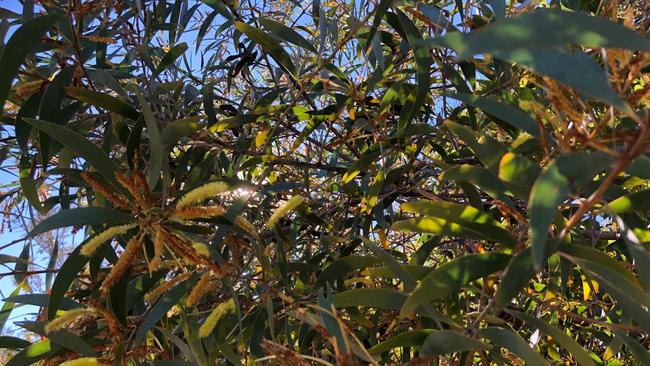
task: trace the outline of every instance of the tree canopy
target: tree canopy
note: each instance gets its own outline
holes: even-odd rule
[[[650,365],[650,59],[650,9],[643,1],[549,0],[308,1],[296,0],[21,0],[17,7],[0,8],[0,81],[3,230],[18,233],[15,240],[3,240],[0,262],[16,286],[3,292],[0,329],[12,330],[0,338],[4,365],[306,365],[415,364],[450,365]],[[27,320],[13,323],[11,314],[31,305]]]

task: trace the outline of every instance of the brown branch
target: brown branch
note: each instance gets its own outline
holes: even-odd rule
[[[567,223],[558,236],[560,240],[566,236],[574,226],[580,222],[584,214],[597,203],[600,202],[603,195],[616,178],[627,166],[632,160],[644,151],[646,142],[650,137],[648,126],[650,125],[650,113],[646,113],[645,121],[642,124],[637,138],[631,146],[630,146],[616,159],[610,172],[600,185],[597,190],[593,192],[589,198],[581,202],[577,210],[569,219]]]

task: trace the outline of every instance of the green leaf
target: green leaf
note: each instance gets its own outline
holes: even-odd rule
[[[639,156],[630,163],[625,170],[625,172],[633,176],[636,176],[643,179],[650,179],[650,154],[646,154]]]
[[[577,260],[586,261],[582,264],[589,263],[607,268],[623,278],[627,281],[635,283],[635,286],[640,287],[640,285],[632,271],[626,267],[623,263],[612,258],[605,253],[596,250],[586,245],[576,244],[566,244],[564,243],[558,246],[558,250],[563,253],[567,254]]]
[[[258,20],[261,25],[272,34],[286,41],[312,52],[317,53],[317,51],[309,41],[308,41],[301,35],[292,29],[283,24],[268,18],[263,18]]]
[[[387,10],[389,9],[393,2],[393,0],[380,0],[375,9],[373,10],[374,14],[373,22],[367,37],[366,46],[366,50],[367,50],[375,36],[376,33],[382,20],[386,14]]]
[[[493,138],[487,135],[477,133],[470,129],[470,128],[451,121],[446,121],[444,125],[455,134],[465,141],[475,153],[479,160],[493,173],[498,174],[499,168],[499,164],[502,158],[508,151],[503,145]]]
[[[650,291],[650,256],[638,237],[625,223],[620,216],[614,216],[615,220],[619,227],[623,238],[632,257],[640,279],[646,291]]]
[[[255,114],[245,114],[243,115],[239,115],[222,119],[220,121],[209,127],[210,132],[220,132],[229,129],[237,127],[242,126],[249,123],[256,122],[261,115]]]
[[[49,292],[50,289],[54,273],[56,270],[56,263],[58,259],[59,243],[58,237],[55,241],[54,247],[50,253],[50,256],[47,268],[48,272],[46,275],[46,281],[45,279],[46,288]]]
[[[611,157],[601,152],[576,152],[558,157],[545,168],[537,179],[532,189],[529,201],[530,231],[531,245],[533,249],[532,255],[534,267],[538,270],[542,268],[545,260],[546,244],[548,237],[549,226],[553,221],[559,205],[574,188],[592,180],[597,173],[607,168],[611,161]]]
[[[36,343],[32,344],[15,355],[4,366],[28,366],[33,364],[49,355],[54,351],[61,348],[58,346],[53,346],[50,340],[46,339]]]
[[[149,163],[147,169],[147,182],[150,190],[154,190],[160,178],[163,167],[163,147],[157,121],[148,102],[136,88],[133,89],[141,105],[143,116],[146,126],[149,144]]]
[[[490,216],[480,211],[473,207],[440,200],[439,201],[422,200],[418,201],[404,203],[399,207],[403,211],[424,215],[426,219],[432,220],[421,222],[421,227],[426,228],[426,224],[432,224],[432,230],[427,232],[434,234],[446,233],[455,234],[468,233],[473,237],[483,238],[495,241],[507,247],[514,247],[517,243],[516,239],[512,237],[506,229]],[[400,222],[393,224],[394,229],[401,229]],[[441,225],[441,233],[436,225]]]
[[[561,330],[539,318],[535,318],[527,314],[512,310],[505,310],[511,315],[524,321],[533,329],[539,329],[543,332],[551,336],[556,342],[570,353],[571,353],[579,365],[584,366],[593,366],[595,364],[586,350],[571,337]]]
[[[202,2],[214,9],[216,11],[225,18],[231,21],[233,20],[233,17],[228,8],[223,1],[224,0],[202,0]]]
[[[4,111],[5,101],[9,95],[13,80],[17,73],[20,66],[28,55],[40,44],[41,39],[46,32],[60,19],[59,15],[45,15],[30,20],[26,22],[11,35],[11,37],[4,46],[4,51],[0,57],[0,89],[0,113]]]
[[[165,127],[161,133],[160,137],[164,151],[169,152],[181,138],[195,132],[199,127],[199,119],[197,115],[183,119],[174,121]]]
[[[508,50],[535,47],[554,47],[569,44],[580,45],[586,48],[598,47],[605,48],[619,48],[642,51],[650,51],[650,41],[641,35],[621,25],[604,18],[591,16],[583,13],[540,8],[508,19],[504,21],[496,22],[480,31],[467,34],[449,34],[446,41],[457,51],[460,59],[466,58],[472,55],[485,52],[490,53],[496,50]]]
[[[81,338],[70,331],[62,329],[46,333],[44,329],[45,322],[23,322],[18,325],[41,336],[45,336],[53,342],[71,351],[87,357],[94,357],[98,355],[89,344]]]
[[[199,48],[204,37],[212,23],[216,17],[219,13],[217,10],[211,12],[206,16],[201,25],[198,33],[195,48],[195,53]],[[218,1],[220,0],[215,0]],[[227,24],[229,23],[224,23]]]
[[[8,297],[2,301],[38,306],[39,307],[47,307],[49,303],[50,295],[41,293],[30,293],[28,294],[24,294]],[[69,299],[65,299],[61,304],[60,309],[64,310],[68,310],[78,308],[82,306],[75,301]]]
[[[400,23],[404,29],[409,45],[414,49],[416,68],[416,87],[408,98],[400,115],[399,124],[399,128],[403,129],[409,124],[411,120],[415,118],[424,104],[426,99],[430,92],[431,78],[431,69],[432,59],[427,48],[415,47],[418,42],[422,41],[421,33],[410,19],[399,9],[394,9],[397,15]]]
[[[432,329],[417,329],[410,331],[406,331],[390,338],[368,349],[371,354],[376,354],[388,351],[395,348],[402,347],[421,346],[428,335],[435,331]]]
[[[618,198],[610,202],[606,207],[606,209],[614,213],[619,214],[629,212],[637,212],[641,213],[650,211],[650,189],[635,192]]]
[[[430,333],[423,342],[422,347],[422,355],[426,356],[430,356],[454,353],[467,351],[484,348],[485,346],[479,341],[468,337],[458,332],[451,330],[443,330]]]
[[[0,336],[0,348],[16,349],[28,347],[31,343],[23,339],[9,336]]]
[[[175,61],[179,57],[183,55],[188,48],[188,46],[185,42],[181,42],[183,43],[178,44],[173,47],[165,54],[161,60],[152,76],[154,78],[171,66]]]
[[[0,310],[0,334],[2,334],[3,329],[13,310],[15,306],[15,302],[7,302],[6,300],[2,300],[4,301],[2,308]],[[18,295],[25,285],[23,283],[19,283],[19,285],[14,289],[10,295],[10,297],[14,297]]]
[[[115,187],[122,187],[115,179],[115,172],[119,170],[117,164],[112,160],[96,145],[87,140],[84,136],[66,127],[50,122],[28,118],[24,118],[23,120],[41,131],[46,133],[85,159],[90,164],[109,182]]]
[[[416,279],[406,270],[404,266],[398,262],[389,254],[366,238],[361,238],[365,246],[367,246],[386,266],[392,274],[401,280],[404,284],[407,291],[412,291],[416,284]]]
[[[65,98],[65,89],[71,82],[76,70],[75,66],[68,66],[60,71],[48,85],[43,95],[39,108],[39,119],[62,123],[59,116],[61,104]],[[49,161],[50,144],[49,137],[43,131],[39,131],[39,147],[41,155],[41,160],[46,166]]]
[[[650,353],[646,347],[642,345],[636,340],[630,336],[619,330],[613,330],[614,334],[618,337],[622,339],[625,344],[632,353],[637,360],[639,365],[650,365]]]
[[[509,189],[504,183],[500,181],[498,177],[486,168],[464,164],[465,165],[454,166],[444,171],[439,177],[442,180],[468,181],[487,193],[494,198],[499,200],[507,204],[513,208],[514,204],[508,195]]]
[[[31,242],[27,242],[24,246],[19,256],[20,260],[16,262],[14,269],[15,273],[14,278],[17,283],[21,283],[27,277],[23,272],[27,271],[29,263],[31,252]]]
[[[235,22],[235,27],[241,32],[247,35],[252,40],[259,45],[281,66],[290,74],[296,74],[296,69],[288,53],[283,49],[281,45],[268,34],[263,31],[242,22]]]
[[[399,310],[402,306],[407,297],[405,294],[391,289],[377,288],[359,288],[341,292],[336,294],[334,300],[334,305],[337,307],[344,307],[359,306],[376,308],[381,309]]]
[[[177,305],[182,297],[188,292],[189,292],[196,281],[195,279],[189,279],[177,285],[160,297],[148,313],[142,324],[141,324],[136,333],[135,339],[137,343],[143,340],[147,333],[173,306]]]
[[[346,184],[350,182],[359,174],[377,159],[380,155],[382,151],[372,151],[365,154],[351,166],[344,174],[341,180],[341,184]]]
[[[491,52],[495,57],[527,67],[538,73],[546,75],[577,90],[582,93],[595,99],[612,105],[622,111],[630,113],[631,109],[612,88],[603,69],[590,57],[583,53],[568,53],[552,49],[543,49],[530,48],[508,51]]]
[[[534,275],[535,272],[532,263],[532,251],[530,247],[528,247],[514,256],[508,264],[502,276],[500,285],[499,285],[495,294],[495,304],[497,309],[503,309],[510,301],[513,298],[527,285]]]
[[[610,258],[606,255],[586,246],[576,245],[563,245],[558,248],[564,255],[568,259],[572,262],[577,264],[583,269],[587,270],[610,295],[617,300],[626,315],[634,321],[646,331],[650,331],[650,293],[646,292],[634,275],[617,261]]]
[[[314,111],[310,111],[304,114],[309,118],[305,126],[298,137],[294,141],[291,147],[291,151],[295,151],[311,134],[315,130],[324,122],[328,120],[334,119],[338,114],[340,107],[336,106],[328,106],[322,110]]]
[[[75,226],[81,226],[101,224],[109,224],[107,225],[127,223],[133,221],[133,217],[129,214],[114,209],[101,207],[83,207],[64,210],[60,211],[38,223],[29,233],[29,237],[33,237],[51,230],[64,227]]]
[[[401,314],[404,318],[413,312],[421,305],[436,299],[440,299],[468,284],[470,282],[501,270],[506,267],[511,256],[505,254],[492,252],[494,253],[474,254],[457,258],[436,268],[425,277],[422,280],[408,297],[401,310]]]
[[[44,120],[57,121],[57,116],[60,110],[60,106],[65,97],[65,88],[69,85],[73,78],[76,67],[69,66],[61,70],[48,85],[44,93],[40,104],[39,117]]]
[[[415,278],[407,271],[408,265],[402,265],[389,254],[366,238],[360,237],[363,242],[379,259],[385,263],[387,268],[392,275],[400,279],[404,284],[404,288],[408,291],[413,291],[417,284]],[[453,322],[429,304],[423,304],[421,308],[422,314],[435,320],[438,326],[441,327],[440,322],[444,322],[449,324]],[[401,300],[400,309],[402,306],[406,296],[400,293],[405,298]]]
[[[65,299],[65,295],[73,281],[78,278],[79,273],[89,260],[89,257],[80,254],[81,249],[85,243],[85,241],[78,246],[71,253],[60,268],[53,283],[50,293],[49,301],[47,305],[48,311],[47,317],[51,320],[56,316],[56,312],[60,309],[61,305]],[[86,241],[90,239],[89,237]]]
[[[474,95],[462,94],[444,94],[449,97],[458,100],[482,110],[486,113],[502,120],[514,127],[522,130],[537,138],[540,138],[540,129],[536,123],[527,113],[516,107],[503,102],[500,102],[492,98]]]
[[[32,175],[32,161],[27,155],[23,155],[20,160],[19,167],[19,180],[23,196],[26,198],[30,205],[36,209],[39,213],[44,214],[46,213],[44,208],[38,196],[38,190],[36,182]]]
[[[70,96],[78,100],[107,110],[133,120],[137,120],[139,118],[140,114],[132,105],[122,100],[112,96],[109,94],[96,92],[85,88],[75,87],[68,87],[66,90]]]
[[[347,256],[336,260],[331,263],[323,270],[314,283],[314,290],[315,290],[323,286],[329,281],[340,278],[353,271],[361,269],[381,263],[381,260],[373,256]]]
[[[542,356],[529,346],[529,344],[516,333],[513,330],[500,327],[489,327],[480,330],[479,334],[489,340],[494,344],[499,347],[505,348],[519,357],[528,365],[549,365]]]
[[[527,201],[529,199],[531,188],[534,184],[536,179],[541,171],[535,162],[523,156],[508,152],[503,155],[499,163],[498,174],[499,178],[509,186],[518,197]]]

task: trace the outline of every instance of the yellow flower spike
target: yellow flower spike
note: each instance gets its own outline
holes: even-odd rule
[[[213,206],[199,207],[186,207],[173,211],[171,218],[176,219],[186,220],[200,218],[207,218],[221,216],[225,215],[225,209],[217,204]]]
[[[81,249],[81,254],[85,256],[91,256],[102,244],[116,236],[125,233],[136,226],[136,224],[127,224],[123,225],[111,227],[97,234],[91,238],[85,243]]]
[[[186,305],[189,307],[193,307],[206,293],[212,289],[212,277],[210,271],[205,272],[200,279],[194,287],[188,296],[186,300]]]
[[[220,181],[216,181],[203,185],[192,190],[187,193],[180,198],[176,204],[176,208],[180,208],[200,203],[206,199],[231,190],[231,187],[227,183]]]
[[[200,328],[198,333],[200,338],[204,338],[208,336],[212,333],[218,322],[223,316],[235,311],[235,304],[233,299],[229,299],[229,300],[218,305],[207,318],[203,324]]]
[[[299,206],[302,203],[303,199],[300,195],[295,195],[288,200],[282,205],[277,209],[275,211],[267,222],[267,227],[272,230],[276,224],[279,220],[282,217],[292,210]]]
[[[94,316],[96,315],[95,311],[88,309],[78,308],[80,309],[73,309],[67,311],[57,318],[49,322],[44,328],[45,332],[49,333],[63,328],[74,321],[78,320],[82,318]]]

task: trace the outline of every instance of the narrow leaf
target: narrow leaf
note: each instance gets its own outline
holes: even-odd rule
[[[129,214],[114,209],[101,207],[84,207],[66,210],[62,210],[40,222],[30,231],[29,236],[31,237],[59,228],[73,226],[81,226],[101,224],[119,224],[133,221],[133,217]]]
[[[459,289],[474,280],[504,269],[511,257],[509,255],[498,253],[483,253],[464,256],[453,260],[433,270],[421,281],[410,295],[401,310],[401,315],[406,316],[410,314],[414,311],[421,305],[433,300],[443,298],[448,294]]]
[[[152,76],[154,78],[167,69],[173,64],[176,59],[184,54],[188,47],[188,45],[184,42],[179,44],[178,44],[173,47],[165,54],[161,60]]]
[[[4,111],[5,101],[9,95],[13,80],[17,73],[20,66],[28,55],[40,44],[40,40],[47,30],[51,28],[59,19],[59,15],[47,15],[34,18],[25,23],[12,34],[10,39],[4,46],[4,51],[0,57],[0,89],[0,113]]]
[[[251,39],[260,46],[281,66],[288,72],[291,74],[296,74],[296,69],[288,53],[283,49],[281,45],[268,34],[263,31],[242,22],[236,22],[235,25],[240,32],[244,33]]]
[[[46,133],[85,159],[90,164],[108,181],[116,187],[122,187],[115,179],[115,173],[118,169],[117,164],[107,156],[105,152],[100,149],[97,145],[88,141],[85,137],[74,131],[66,127],[53,123],[45,121],[28,118],[24,118],[23,120],[34,127]]]

